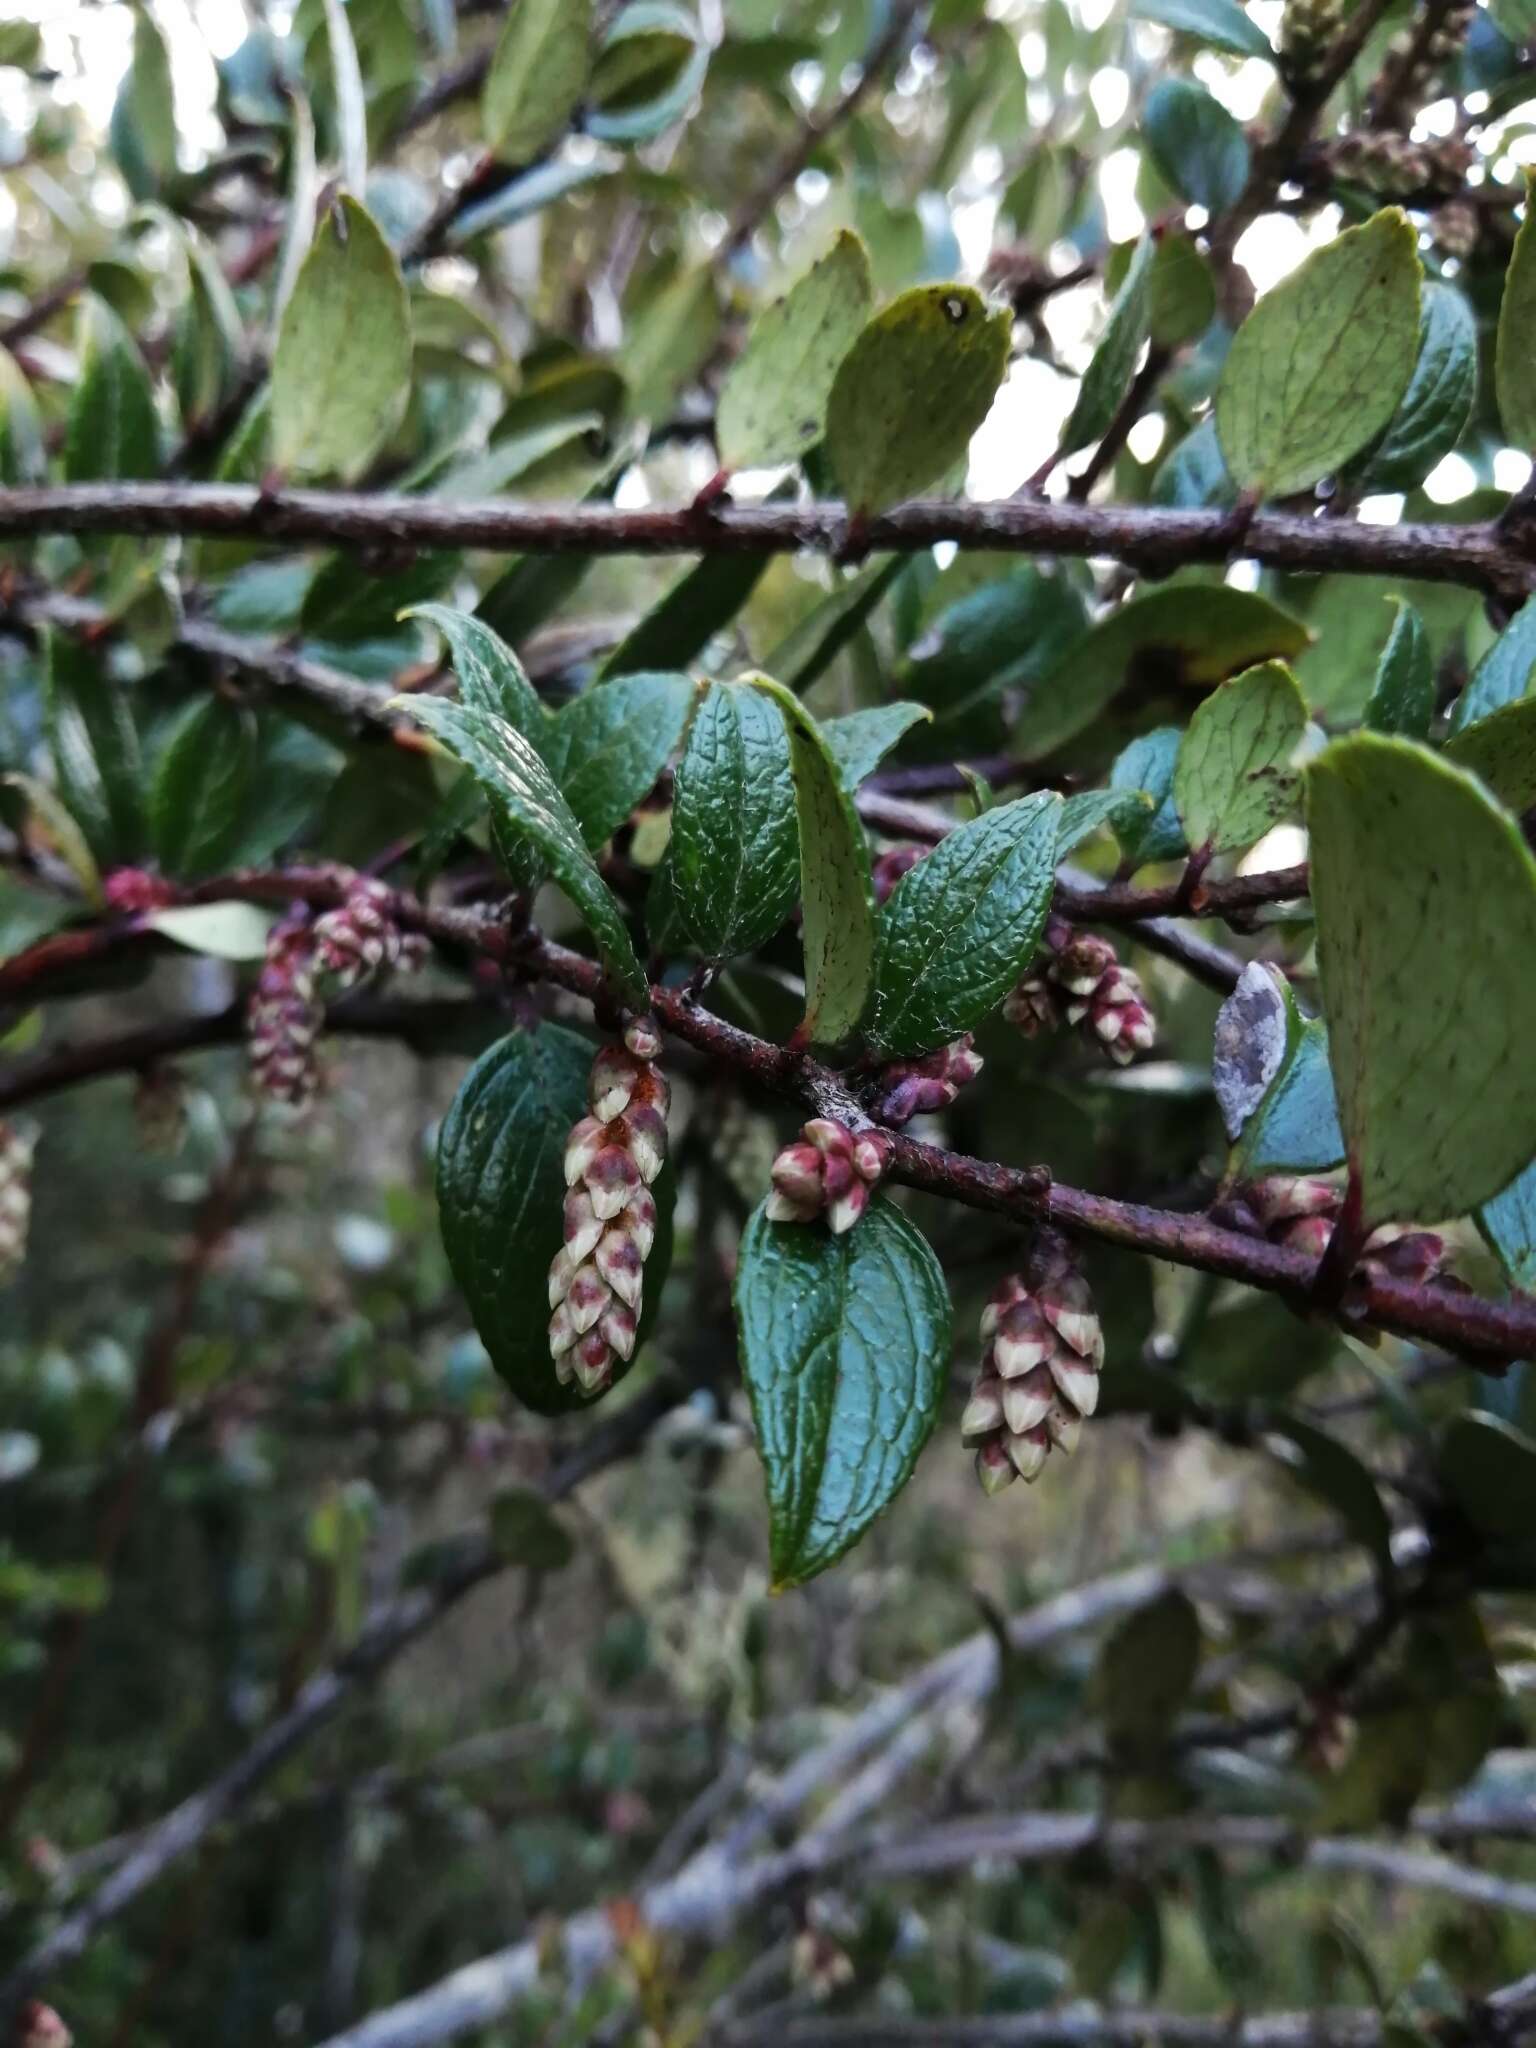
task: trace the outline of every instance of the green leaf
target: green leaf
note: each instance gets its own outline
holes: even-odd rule
[[[659,602],[637,622],[606,660],[601,672],[605,679],[638,670],[680,669],[705,651],[713,639],[734,620],[766,571],[768,555],[708,554],[667,590]]]
[[[159,472],[159,428],[150,376],[136,345],[116,313],[102,299],[88,293],[81,303],[78,351],[79,370],[66,421],[63,471],[67,482],[151,478]]]
[[[1175,350],[1197,339],[1207,331],[1216,312],[1216,288],[1211,266],[1190,236],[1171,231],[1165,232],[1155,245],[1148,282],[1148,323],[1151,340],[1161,349]]]
[[[1536,1161],[1531,1162],[1504,1190],[1481,1207],[1477,1220],[1483,1234],[1498,1257],[1511,1287],[1526,1292],[1536,1291]]]
[[[1063,802],[1059,818],[1055,856],[1058,863],[1066,858],[1081,844],[1105,826],[1119,830],[1120,823],[1128,817],[1147,817],[1152,809],[1151,798],[1139,790],[1086,790],[1067,797]]]
[[[898,881],[882,914],[870,1042],[878,1052],[922,1054],[974,1028],[1007,994],[1033,958],[1052,894],[1063,805],[1054,793],[1038,792],[992,809],[954,830]]]
[[[858,235],[843,229],[828,252],[801,277],[786,295],[772,302],[754,322],[744,349],[721,386],[716,418],[716,442],[722,467],[731,470],[795,461],[822,438],[835,372],[868,318],[872,295],[868,253]]]
[[[576,1388],[560,1386],[549,1354],[544,1277],[562,1242],[563,1160],[569,1128],[588,1113],[587,1084],[594,1049],[575,1034],[545,1022],[533,1033],[518,1029],[488,1049],[468,1072],[444,1120],[438,1145],[437,1188],[441,1231],[448,1260],[495,1370],[525,1405],[544,1415],[587,1406]],[[658,1232],[646,1265],[639,1342],[649,1333],[670,1259],[674,1179],[665,1169],[652,1188],[658,1207]]]
[[[1013,732],[1014,748],[1025,758],[1044,758],[1086,729],[1123,690],[1135,701],[1169,690],[1205,688],[1269,658],[1293,658],[1308,646],[1307,627],[1264,597],[1224,585],[1185,586],[1173,584],[1123,605],[1090,628],[1029,691]]]
[[[1241,1144],[1234,1149],[1233,1169],[1255,1177],[1271,1173],[1304,1173],[1330,1170],[1344,1160],[1345,1150],[1330,1062],[1327,1027],[1322,1019],[1301,1019],[1282,1066],[1244,1130]]]
[[[853,641],[907,565],[907,557],[893,555],[877,561],[843,581],[770,652],[767,668],[798,695],[805,693],[844,648]]]
[[[421,697],[393,699],[394,705],[424,726],[470,769],[485,791],[495,825],[515,843],[525,839],[536,848],[557,883],[580,912],[621,995],[637,1009],[649,1006],[648,986],[617,903],[593,864],[577,820],[538,753],[524,736],[492,712]]]
[[[134,200],[153,199],[177,171],[176,121],[171,66],[165,43],[147,7],[134,5],[132,56],[118,88],[109,126],[110,147]]]
[[[591,78],[585,128],[594,138],[612,142],[641,142],[658,135],[686,112],[700,89],[708,65],[709,47],[694,16],[674,0],[630,0],[608,29]]]
[[[715,270],[703,264],[679,271],[636,312],[631,323],[621,364],[629,386],[629,415],[641,421],[663,418],[677,395],[697,371],[713,347],[721,323]]]
[[[550,718],[514,653],[497,634],[479,618],[433,601],[415,606],[408,616],[424,618],[439,629],[446,643],[464,705],[496,715],[539,746]]]
[[[1525,217],[1515,239],[1505,278],[1497,334],[1495,362],[1495,383],[1499,413],[1508,442],[1529,453],[1536,453],[1536,319],[1536,227],[1533,222],[1536,181],[1527,170]]]
[[[1239,487],[1269,497],[1283,497],[1309,488],[1341,467],[1387,427],[1407,389],[1419,351],[1421,273],[1414,229],[1400,208],[1387,208],[1314,253],[1261,300],[1232,341],[1216,397],[1216,422],[1227,467]]]
[[[1179,441],[1157,470],[1153,480],[1152,497],[1156,504],[1173,509],[1202,509],[1232,505],[1237,492],[1223,459],[1214,415],[1209,415]]]
[[[1087,618],[1080,595],[1065,578],[1030,566],[1014,568],[952,598],[956,571],[969,572],[975,565],[963,557],[934,587],[925,628],[909,649],[907,661],[897,673],[898,687],[932,706],[945,727],[989,713],[997,722],[996,739],[1003,739],[1000,697],[1012,688],[1027,688],[1049,673],[1083,634]]]
[[[1175,1587],[1126,1615],[1111,1629],[1100,1651],[1091,1682],[1090,1703],[1102,1719],[1111,1743],[1118,1749],[1160,1749],[1193,1689],[1201,1653],[1201,1627],[1193,1605],[1185,1593]]]
[[[759,1207],[742,1233],[735,1288],[743,1373],[752,1407],[769,1500],[771,1574],[777,1590],[805,1583],[849,1550],[904,1486],[937,1419],[947,1380],[950,1352],[950,1306],[941,1267],[923,1236],[887,1198],[877,1194],[855,1229],[838,1237],[815,1225],[770,1224]]]
[[[304,595],[298,623],[301,638],[341,645],[398,636],[400,615],[437,598],[454,581],[461,559],[452,553],[424,552],[386,576],[370,575],[352,552],[333,555],[322,563]]]
[[[965,456],[971,438],[984,421],[1006,372],[1013,320],[1007,309],[989,312],[981,295],[967,285],[924,285],[904,292],[866,325],[839,365],[826,411],[826,446],[834,473],[854,516],[872,514],[933,484]]]
[[[1536,1538],[1536,1441],[1498,1417],[1476,1410],[1454,1417],[1440,1442],[1439,1471],[1448,1489],[1470,1522],[1486,1535],[1498,1539]]]
[[[105,673],[100,657],[59,631],[46,630],[46,723],[58,790],[100,864],[105,867],[137,856],[144,841],[143,774],[138,735],[124,688]]]
[[[1236,205],[1247,187],[1251,166],[1250,150],[1244,129],[1210,92],[1190,79],[1175,77],[1160,80],[1149,94],[1143,110],[1143,125],[1149,152],[1163,179],[1182,197],[1216,217]]]
[[[1110,785],[1113,790],[1145,793],[1151,801],[1145,809],[1129,808],[1114,819],[1114,828],[1126,860],[1135,867],[1181,857],[1189,848],[1174,797],[1174,772],[1184,733],[1177,727],[1160,727],[1132,741],[1117,758],[1111,770]]]
[[[1395,1575],[1391,1551],[1391,1524],[1372,1478],[1355,1453],[1330,1434],[1290,1413],[1274,1412],[1265,1418],[1268,1447],[1307,1490],[1340,1515],[1352,1535],[1371,1553],[1382,1578],[1389,1581]]]
[[[40,480],[46,469],[46,449],[41,415],[28,380],[12,355],[0,346],[0,485],[23,485]]]
[[[492,1545],[499,1559],[510,1565],[541,1574],[565,1569],[576,1557],[574,1540],[540,1494],[528,1487],[515,1485],[498,1490],[491,1501],[488,1518]]]
[[[1477,775],[1507,809],[1521,815],[1536,804],[1536,698],[1523,698],[1503,707],[1447,739],[1443,756]]]
[[[29,836],[40,828],[42,839],[74,875],[87,902],[98,907],[104,900],[100,868],[85,835],[71,813],[50,786],[25,773],[11,772],[0,777],[0,784],[17,791],[27,806]]]
[[[1396,617],[1379,662],[1372,694],[1364,710],[1364,724],[1374,730],[1419,739],[1426,738],[1434,713],[1435,678],[1427,635],[1419,612],[1405,600],[1392,600],[1397,606]]]
[[[1191,846],[1220,853],[1249,847],[1295,804],[1301,784],[1290,764],[1306,728],[1306,707],[1295,678],[1282,662],[1267,662],[1219,686],[1196,709],[1182,743],[1175,770],[1174,797]]]
[[[606,842],[654,786],[683,737],[694,698],[694,686],[686,676],[668,674],[634,674],[589,689],[548,722],[538,743],[547,766],[579,823],[588,847],[595,851]]]
[[[1446,454],[1454,449],[1470,419],[1479,380],[1476,318],[1463,295],[1441,281],[1424,282],[1419,349],[1409,385],[1381,439],[1353,464],[1351,479],[1361,491],[1403,491],[1416,489]]]
[[[876,934],[876,913],[867,841],[836,761],[815,720],[780,682],[758,675],[750,683],[778,704],[788,731],[800,847],[802,923],[807,1005],[797,1036],[810,1043],[835,1043],[857,1027],[867,1006],[873,981]]]
[[[1536,672],[1536,599],[1528,599],[1481,659],[1470,680],[1452,710],[1449,727],[1453,735],[1490,716],[1495,711],[1522,698],[1530,688]]]
[[[281,319],[272,368],[269,432],[271,461],[282,473],[304,477],[335,475],[350,483],[364,474],[400,420],[410,391],[412,348],[409,300],[397,260],[375,222],[356,198],[342,194],[326,209]]]
[[[1064,456],[1100,439],[1112,422],[1130,384],[1141,351],[1148,337],[1150,314],[1150,276],[1154,245],[1151,237],[1145,234],[1138,244],[1109,312],[1107,323],[1084,376],[1073,411],[1062,433],[1059,452]]]
[[[581,98],[587,77],[593,22],[592,0],[520,0],[508,15],[487,73],[482,98],[482,124],[487,146],[502,163],[525,164],[540,155],[547,145],[563,134]]]
[[[208,698],[188,705],[163,746],[150,789],[148,809],[151,842],[161,867],[172,876],[190,878],[214,871],[226,863],[240,842],[257,756],[257,725],[251,711],[218,698]]]
[[[1367,1223],[1459,1217],[1500,1192],[1536,1152],[1536,1068],[1522,1052],[1536,953],[1536,867],[1516,828],[1473,778],[1410,741],[1364,733],[1333,743],[1308,770],[1311,879],[1321,976],[1341,1125]]]
[[[799,843],[788,731],[775,704],[745,684],[710,685],[696,711],[675,781],[669,865],[676,917],[707,959],[720,960],[757,949],[788,921],[799,893]]]
[[[209,957],[238,962],[256,961],[265,955],[274,912],[236,899],[196,905],[153,910],[145,914],[144,923],[183,947]]]
[[[0,964],[70,921],[78,912],[78,904],[72,897],[39,887],[15,875],[0,876]],[[9,785],[14,778],[5,777],[2,782]]]
[[[914,725],[931,720],[933,713],[921,704],[899,702],[861,710],[821,722],[822,735],[848,790],[852,793],[875,769],[883,758]]]
[[[1134,0],[1129,13],[1136,19],[1153,21],[1193,37],[1207,45],[1236,55],[1273,59],[1274,52],[1266,36],[1236,0]]]

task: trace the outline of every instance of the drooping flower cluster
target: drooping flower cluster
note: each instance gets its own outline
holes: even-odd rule
[[[1306,1176],[1275,1176],[1239,1184],[1213,1207],[1213,1217],[1229,1227],[1320,1259],[1330,1243],[1342,1207],[1343,1189],[1335,1183]],[[1367,1279],[1391,1277],[1415,1283],[1442,1279],[1449,1248],[1438,1233],[1388,1224],[1377,1229],[1368,1240],[1356,1271]]]
[[[1324,68],[1330,50],[1346,21],[1351,0],[1286,0],[1280,27],[1279,45],[1282,69],[1287,78],[1298,83],[1307,81]]]
[[[871,876],[876,903],[884,905],[902,877],[927,856],[929,849],[921,844],[905,843],[888,849],[876,856],[871,865]]]
[[[419,935],[403,932],[394,918],[390,889],[371,877],[350,874],[343,902],[315,918],[301,906],[273,927],[261,969],[247,1007],[246,1032],[252,1081],[260,1094],[298,1111],[311,1103],[318,1084],[317,1042],[324,1020],[324,992],[345,993],[371,975],[387,970],[414,971],[426,960],[427,944]]]
[[[879,1078],[879,1090],[874,1113],[890,1126],[901,1126],[920,1113],[933,1113],[953,1103],[961,1088],[979,1075],[984,1061],[974,1050],[974,1038],[968,1033],[949,1044],[919,1058],[895,1061],[882,1068]]]
[[[880,1129],[854,1133],[832,1118],[815,1118],[804,1124],[800,1138],[780,1150],[770,1171],[771,1186],[766,1203],[766,1216],[774,1222],[811,1223],[824,1213],[830,1230],[837,1235],[850,1230],[863,1214],[871,1193],[889,1167],[893,1149],[891,1137]]]
[[[1120,962],[1112,942],[1095,934],[1078,932],[1056,919],[1047,930],[1045,960],[1037,960],[1004,1001],[1003,1017],[1030,1038],[1063,1023],[1079,1027],[1088,1041],[1102,1049],[1117,1065],[1126,1065],[1155,1043],[1156,1024],[1139,977]]]
[[[649,1018],[631,1021],[620,1045],[605,1046],[596,1054],[589,1080],[589,1115],[572,1127],[565,1154],[564,1242],[549,1270],[550,1348],[561,1383],[575,1383],[588,1398],[601,1394],[612,1381],[616,1364],[632,1357],[643,1298],[643,1266],[654,1242],[658,1212],[650,1189],[666,1160],[669,1089],[657,1063],[661,1038]]]
[[[1057,1231],[1039,1231],[1022,1274],[1009,1274],[992,1293],[981,1319],[983,1359],[960,1423],[963,1440],[974,1450],[978,1481],[989,1495],[1003,1490],[1017,1477],[1033,1482],[1053,1448],[1069,1454],[1077,1445],[1083,1419],[1096,1411],[1104,1351],[1102,1333],[1090,1290],[1067,1242]]]
[[[1456,137],[1415,141],[1392,129],[1358,129],[1323,146],[1318,155],[1332,176],[1358,185],[1382,197],[1401,197],[1422,192],[1454,194],[1462,189],[1475,154],[1470,144]]]
[[[32,1167],[36,1136],[32,1129],[0,1121],[0,1281],[7,1279],[21,1266],[25,1257],[32,1206]]]

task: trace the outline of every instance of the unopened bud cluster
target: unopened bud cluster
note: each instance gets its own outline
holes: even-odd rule
[[[954,1101],[960,1090],[980,1073],[984,1061],[975,1051],[970,1033],[920,1058],[892,1062],[881,1070],[875,1112],[886,1124],[901,1126],[918,1114],[938,1112]]]
[[[894,1144],[887,1132],[869,1129],[856,1134],[832,1118],[815,1118],[804,1124],[800,1139],[781,1149],[770,1171],[771,1186],[764,1213],[774,1222],[810,1223],[824,1214],[833,1234],[848,1232],[863,1214],[873,1190],[888,1169]]]
[[[1330,50],[1345,23],[1352,0],[1287,0],[1281,20],[1279,43],[1282,69],[1289,80],[1298,83],[1307,82],[1325,67]]]
[[[1008,1275],[993,1292],[980,1320],[984,1355],[961,1420],[962,1438],[974,1450],[977,1478],[988,1495],[999,1492],[1018,1478],[1033,1482],[1053,1449],[1069,1454],[1077,1445],[1083,1419],[1096,1411],[1104,1352],[1102,1333],[1091,1292],[1065,1239],[1052,1230],[1039,1231],[1024,1274]]]
[[[301,907],[273,927],[263,963],[247,1006],[246,1031],[251,1077],[259,1094],[295,1110],[308,1106],[318,1086],[317,1043],[324,1020],[323,990],[345,993],[373,974],[386,970],[412,971],[424,963],[427,947],[419,936],[402,932],[393,916],[391,891],[373,878],[350,874],[342,903],[316,918]]]
[[[25,1257],[32,1208],[32,1167],[36,1138],[31,1129],[0,1121],[0,1281],[7,1279],[21,1266]]]
[[[1462,189],[1475,155],[1469,143],[1454,137],[1414,141],[1392,130],[1358,130],[1326,145],[1319,154],[1331,175],[1383,197],[1402,197],[1422,192],[1456,193]]]
[[[652,1020],[631,1021],[620,1044],[603,1046],[593,1062],[588,1085],[589,1114],[572,1127],[565,1151],[564,1241],[549,1270],[550,1348],[559,1380],[594,1398],[611,1384],[617,1364],[633,1356],[643,1297],[643,1267],[654,1242],[658,1210],[650,1190],[666,1159],[669,1089],[657,1063],[661,1040]]]
[[[1047,958],[1036,962],[1004,1001],[1003,1018],[1031,1038],[1064,1022],[1079,1028],[1088,1041],[1106,1052],[1116,1064],[1126,1065],[1155,1043],[1156,1025],[1139,976],[1121,964],[1112,942],[1094,934],[1077,932],[1059,921],[1047,933]]]
[[[1337,1184],[1310,1176],[1278,1176],[1238,1184],[1212,1211],[1216,1221],[1319,1260],[1328,1248],[1342,1207],[1343,1191]],[[1449,1251],[1443,1238],[1434,1232],[1387,1224],[1374,1232],[1367,1242],[1356,1272],[1368,1279],[1390,1277],[1415,1283],[1441,1279]]]

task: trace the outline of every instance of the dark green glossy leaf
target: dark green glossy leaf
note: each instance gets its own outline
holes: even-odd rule
[[[55,630],[46,634],[46,720],[58,791],[99,863],[104,867],[135,858],[144,840],[143,772],[138,735],[124,687],[107,675],[99,655]]]
[[[1529,453],[1536,453],[1536,229],[1531,202],[1532,180],[1528,170],[1525,217],[1516,238],[1505,276],[1497,336],[1495,378],[1499,411],[1506,436],[1513,445]]]
[[[1426,738],[1434,713],[1435,681],[1428,639],[1418,611],[1405,600],[1399,600],[1393,625],[1378,665],[1373,690],[1365,709],[1364,723],[1373,730],[1420,739]]]
[[[822,734],[847,788],[853,792],[913,726],[932,719],[932,714],[923,704],[899,703],[872,707],[821,722]]]
[[[108,130],[112,153],[134,200],[152,199],[175,175],[177,168],[176,119],[170,60],[166,45],[147,7],[134,5],[132,55],[118,89]]]
[[[1183,736],[1178,727],[1161,727],[1132,741],[1117,757],[1110,774],[1112,789],[1144,793],[1152,800],[1145,809],[1129,809],[1115,818],[1114,828],[1127,861],[1136,866],[1181,857],[1189,848],[1173,793],[1174,772]]]
[[[843,1556],[903,1487],[938,1417],[950,1362],[950,1306],[942,1272],[927,1241],[893,1204],[878,1194],[854,1230],[836,1237],[819,1225],[772,1224],[757,1210],[741,1238],[735,1289],[744,1380],[751,1400],[770,1506],[770,1559],[773,1582],[781,1589],[803,1583]]]
[[[546,1022],[535,1032],[516,1030],[486,1051],[467,1074],[443,1123],[438,1145],[437,1188],[441,1230],[447,1257],[493,1365],[521,1401],[543,1415],[587,1406],[576,1389],[559,1385],[548,1346],[545,1274],[562,1242],[563,1156],[570,1127],[587,1113],[587,1083],[593,1047],[572,1033]],[[670,1263],[673,1185],[665,1171],[654,1184],[659,1228],[645,1267],[645,1305],[638,1333],[643,1343]]]
[[[1536,1538],[1536,1441],[1500,1418],[1474,1410],[1453,1418],[1441,1441],[1439,1463],[1441,1477],[1467,1518],[1484,1534],[1499,1539]]]
[[[839,653],[855,638],[906,567],[906,558],[897,554],[880,560],[839,584],[768,656],[768,670],[797,694],[803,694],[825,672]]]
[[[101,299],[90,294],[83,302],[80,317],[79,372],[67,416],[64,452],[64,472],[67,482],[148,478],[157,474],[159,465],[159,428],[149,373],[135,343],[116,313]]]
[[[1082,635],[1087,619],[1080,595],[1063,577],[1030,567],[1011,569],[941,606],[913,644],[898,678],[900,688],[932,706],[938,719],[947,724],[997,700],[1006,690],[1039,682]],[[952,584],[947,576],[936,585],[932,600],[935,607]]]
[[[1449,727],[1454,734],[1488,717],[1495,711],[1524,697],[1536,673],[1536,599],[1528,599],[1482,658],[1452,711]]]
[[[46,468],[46,449],[41,415],[28,380],[12,355],[0,346],[0,484],[11,485],[26,484],[40,480]]]
[[[580,825],[588,847],[601,848],[653,787],[683,737],[694,698],[694,687],[687,677],[669,674],[635,674],[590,688],[547,723],[538,742],[548,768]]]
[[[480,618],[431,601],[417,606],[411,614],[436,626],[446,642],[463,703],[475,710],[491,712],[540,745],[549,717],[513,651]]]
[[[611,677],[639,670],[681,669],[705,651],[711,641],[735,619],[766,570],[768,556],[745,554],[708,554],[665,592],[659,602],[637,622],[604,663],[601,675]]]
[[[484,789],[495,825],[512,841],[529,840],[583,918],[621,995],[636,1008],[648,1007],[649,989],[617,902],[601,878],[583,839],[580,826],[532,743],[494,713],[434,699],[415,697],[394,700],[396,707],[409,713],[469,768]]]
[[[1182,197],[1216,217],[1234,207],[1245,191],[1250,173],[1250,150],[1243,128],[1207,89],[1191,80],[1175,77],[1161,79],[1149,94],[1143,110],[1143,125],[1149,152],[1163,178]]]
[[[1444,283],[1428,280],[1423,289],[1419,350],[1410,382],[1382,438],[1355,463],[1353,479],[1361,490],[1392,491],[1416,489],[1458,442],[1467,425],[1476,396],[1478,369],[1476,318],[1463,295]]]
[[[1274,54],[1268,39],[1237,0],[1134,0],[1130,11],[1133,17],[1156,22],[1193,37],[1206,45],[1240,56],[1272,58]]]
[[[996,808],[950,832],[929,855],[900,878],[882,914],[870,1041],[882,1053],[922,1053],[973,1029],[1003,999],[1033,957],[1052,893],[1062,806],[1056,795],[1042,791]]]
[[[1460,1217],[1498,1193],[1536,1153],[1536,1066],[1523,1057],[1524,1034],[1536,989],[1536,867],[1515,826],[1472,777],[1411,741],[1362,733],[1332,744],[1308,770],[1311,880],[1325,1011],[1342,1128],[1367,1223]]]
[[[1060,810],[1055,857],[1058,863],[1104,826],[1110,826],[1119,834],[1126,819],[1151,817],[1151,799],[1138,790],[1084,790],[1066,798]]]
[[[1110,309],[1106,326],[1083,378],[1073,410],[1061,435],[1060,452],[1065,456],[1101,438],[1114,418],[1128,388],[1150,328],[1150,276],[1154,246],[1151,236],[1142,236]]]
[[[254,713],[216,697],[190,704],[165,742],[149,792],[150,838],[160,865],[171,877],[188,878],[215,871],[229,861],[240,841],[257,758],[257,728]]]
[[[1157,470],[1153,482],[1153,500],[1158,505],[1174,509],[1202,509],[1233,504],[1238,493],[1223,458],[1214,416],[1208,416],[1180,441]]]
[[[697,708],[676,777],[669,862],[676,917],[707,958],[719,960],[756,949],[784,925],[793,911],[799,888],[799,844],[788,732],[776,705],[745,684],[712,684]]]
[[[398,633],[400,614],[439,597],[452,584],[461,560],[454,554],[428,553],[418,555],[402,569],[391,569],[387,575],[371,575],[354,553],[337,553],[322,563],[304,596],[298,623],[304,639],[343,643],[388,638]]]
[[[807,1007],[799,1032],[807,1042],[834,1044],[859,1026],[873,987],[876,939],[876,913],[867,840],[835,759],[815,720],[783,684],[759,675],[751,684],[777,702],[788,732],[800,848],[800,884]]]

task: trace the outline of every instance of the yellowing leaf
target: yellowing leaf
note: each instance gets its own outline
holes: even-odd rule
[[[412,353],[409,301],[397,261],[372,218],[358,200],[343,195],[328,209],[303,264],[282,318],[273,364],[270,409],[270,452],[275,467],[287,474],[302,476],[336,475],[351,482],[364,473],[400,419],[409,395]]]
[[[1525,1051],[1536,976],[1536,865],[1514,825],[1472,777],[1414,742],[1363,732],[1334,743],[1313,763],[1308,774],[1312,877],[1322,987],[1341,1126],[1367,1223],[1459,1217],[1499,1193],[1536,1154],[1536,1067]]]
[[[717,412],[716,440],[722,466],[729,469],[793,461],[820,440],[835,373],[867,318],[872,294],[868,254],[858,236],[844,229],[828,252],[757,319],[721,390]]]
[[[1215,417],[1227,468],[1240,488],[1279,498],[1308,489],[1370,443],[1389,423],[1412,377],[1419,347],[1421,274],[1414,229],[1400,208],[1387,208],[1314,253],[1260,301],[1232,343],[1217,394]]]
[[[961,459],[986,416],[1006,371],[1013,319],[1005,309],[990,313],[978,292],[960,285],[931,285],[904,292],[866,325],[838,368],[827,409],[826,440],[832,467],[852,513],[870,514],[926,488]]]
[[[487,145],[501,161],[520,165],[539,155],[548,143],[564,131],[581,96],[587,78],[592,27],[592,0],[519,0],[508,16],[482,90],[482,118]]]

